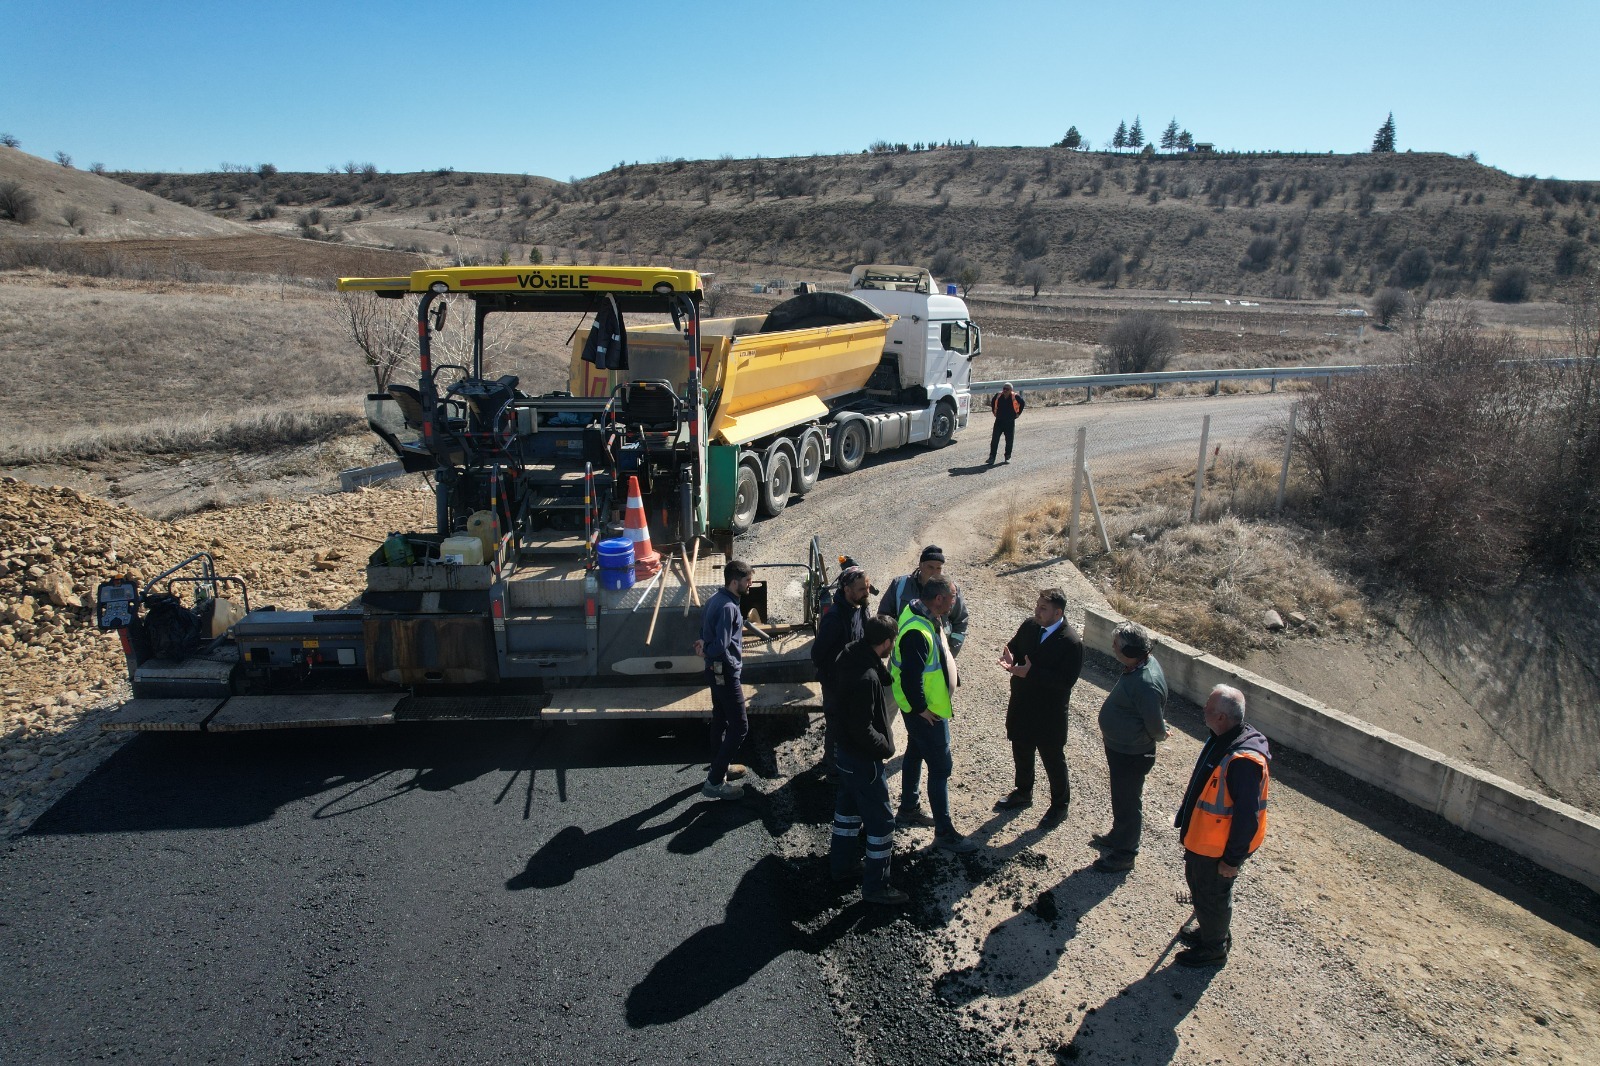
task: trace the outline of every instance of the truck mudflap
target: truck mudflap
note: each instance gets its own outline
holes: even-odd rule
[[[403,692],[254,695],[227,698],[137,699],[127,702],[100,725],[103,732],[195,732],[222,733],[323,727],[392,725],[397,722],[538,720],[574,722],[618,718],[673,719],[710,719],[710,693],[705,686],[623,686],[611,688],[575,688],[544,695],[516,696],[479,695],[415,696]],[[804,715],[821,712],[820,688],[816,683],[775,681],[744,685],[747,704],[751,716]]]

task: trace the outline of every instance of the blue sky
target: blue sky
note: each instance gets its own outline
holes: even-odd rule
[[[871,2],[634,4],[348,2],[111,2],[0,0],[7,39],[0,71],[0,126],[33,154],[128,170],[215,170],[224,162],[314,171],[353,161],[396,172],[440,167],[564,178],[594,174],[622,161],[858,151],[874,141],[973,140],[985,146],[1053,144],[1073,124],[1097,146],[1108,144],[1119,120],[1141,119],[1146,135],[1157,135],[1171,117],[1218,148],[1363,151],[1392,110],[1400,148],[1466,154],[1513,173],[1600,180],[1600,83],[1592,54],[1600,37],[1598,0],[1296,3],[1197,3]]]

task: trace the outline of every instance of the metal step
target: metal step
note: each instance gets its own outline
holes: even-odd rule
[[[205,725],[206,732],[235,732],[294,728],[392,724],[395,719],[394,709],[405,697],[405,693],[302,694],[255,696],[237,696],[229,699]]]
[[[524,565],[506,581],[507,606],[514,611],[538,608],[581,606],[585,603],[587,572],[582,561],[551,558],[536,565]]]
[[[520,554],[525,559],[538,560],[546,556],[585,556],[587,551],[587,543],[581,535],[569,534],[523,539],[520,545]]]
[[[200,732],[206,720],[225,701],[220,697],[167,699],[137,698],[125,703],[100,725],[101,731],[114,732],[133,731]]]
[[[538,719],[548,700],[546,695],[530,696],[412,696],[402,701],[395,711],[396,719],[402,721],[460,720],[509,720]]]

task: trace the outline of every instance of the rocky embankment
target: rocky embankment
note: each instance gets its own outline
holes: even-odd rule
[[[124,659],[116,637],[95,628],[95,598],[98,583],[121,574],[147,580],[198,550],[212,553],[219,573],[240,575],[248,585],[252,606],[274,603],[289,610],[344,607],[359,594],[366,557],[388,531],[428,526],[432,497],[409,487],[290,502],[272,501],[163,522],[68,488],[35,486],[8,477],[0,480],[0,831],[18,832],[105,757],[122,736],[100,732],[100,721],[129,696]]]

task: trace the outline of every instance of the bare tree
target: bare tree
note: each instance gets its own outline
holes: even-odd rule
[[[1036,300],[1042,288],[1048,282],[1048,272],[1042,262],[1036,260],[1025,264],[1022,273],[1023,284],[1031,288],[1033,296]]]
[[[33,221],[39,215],[35,197],[17,182],[0,182],[0,218],[22,224]]]
[[[1374,296],[1372,302],[1372,312],[1381,327],[1387,328],[1397,316],[1404,314],[1410,303],[1409,295],[1402,289],[1391,287],[1386,287],[1379,290]]]
[[[339,292],[333,314],[359,350],[367,366],[373,375],[375,392],[385,392],[395,371],[405,363],[414,360],[413,350],[415,329],[404,314],[400,302],[379,299],[375,294],[362,292]]]
[[[1146,311],[1128,314],[1111,326],[1102,338],[1102,348],[1095,357],[1096,373],[1150,373],[1163,371],[1181,346],[1178,330],[1160,314]]]
[[[55,159],[58,164],[64,168],[71,169],[73,166],[72,156],[64,151],[57,151],[55,154]]]
[[[11,148],[20,148],[20,140],[8,132],[0,133],[0,145]]]
[[[969,297],[972,290],[982,277],[982,269],[977,263],[962,263],[957,279],[961,287],[963,298]]]

